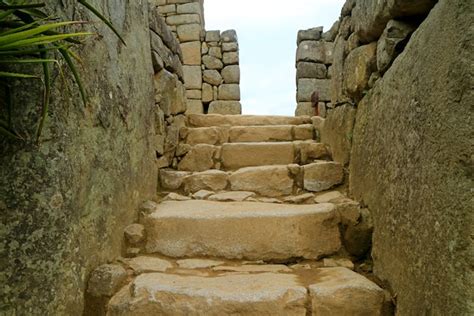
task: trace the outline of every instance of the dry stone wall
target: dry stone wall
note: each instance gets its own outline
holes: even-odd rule
[[[226,114],[241,114],[240,93],[240,75],[238,38],[235,30],[219,31],[205,31],[203,1],[191,0],[161,0],[156,2],[157,9],[178,39],[182,54],[184,85],[186,89],[187,103],[187,114],[201,114],[205,113]]]
[[[349,189],[352,195],[370,209],[374,223],[373,249],[372,254],[375,272],[392,290],[397,302],[397,315],[467,315],[473,313],[472,306],[472,241],[468,232],[472,230],[472,170],[474,153],[469,143],[473,136],[472,107],[473,102],[471,57],[474,51],[472,44],[472,24],[474,5],[473,1],[435,0],[410,1],[406,0],[347,0],[334,27],[335,34],[330,75],[330,107],[324,119],[316,118],[322,141],[330,146],[334,160],[344,164],[349,169]],[[318,50],[311,55],[314,61]],[[309,69],[299,70],[300,75]]]
[[[312,105],[311,96],[314,92],[318,92],[318,112],[321,117],[326,117],[327,109],[334,108],[331,103],[330,84],[334,45],[334,39],[336,30],[332,29],[323,34],[323,27],[317,27],[298,31],[297,44],[296,63],[297,73],[296,71],[297,90],[297,108],[295,113],[297,116],[304,115],[314,116],[316,112]]]

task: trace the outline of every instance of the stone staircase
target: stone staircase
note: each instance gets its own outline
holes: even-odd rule
[[[344,176],[343,166],[330,160],[330,152],[324,145],[317,142],[317,133],[310,117],[188,115],[188,127],[180,131],[181,142],[174,165],[176,169],[160,170],[161,198],[160,203],[148,202],[142,206],[139,223],[129,226],[125,231],[126,258],[121,258],[115,263],[99,267],[92,275],[88,289],[88,296],[103,298],[96,314],[121,315],[392,315],[390,300],[385,291],[367,277],[370,273],[366,263],[356,261],[370,249],[371,224],[368,212],[338,191],[322,192],[342,184]]]

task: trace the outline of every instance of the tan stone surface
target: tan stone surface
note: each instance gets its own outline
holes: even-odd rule
[[[172,193],[167,194],[162,200],[163,201],[186,201],[191,199],[190,197],[184,196],[180,194],[172,192]]]
[[[329,268],[319,269],[318,273],[319,281],[309,287],[312,304],[312,315],[332,315],[351,316],[355,315],[366,316],[381,316],[384,302],[384,291],[374,283],[366,278],[346,268],[339,267],[337,268]]]
[[[226,126],[236,126],[267,125],[292,125],[307,124],[311,123],[311,118],[307,116],[294,117],[290,116],[269,116],[247,115],[241,115],[237,116],[231,115],[223,115],[216,114],[212,115],[192,115],[188,116],[188,122],[190,126],[199,127]]]
[[[206,199],[210,196],[214,194],[215,192],[207,190],[200,190],[198,191],[192,195],[193,198],[197,200],[201,200]]]
[[[230,192],[224,192],[215,194],[211,196],[209,196],[208,200],[213,201],[223,201],[221,202],[230,201],[234,201],[238,202],[246,200],[251,197],[252,197],[256,196],[254,192],[241,191],[234,191]]]
[[[307,202],[313,200],[314,196],[312,193],[307,193],[303,194],[294,196],[291,196],[284,198],[284,202],[289,203],[298,204]]]
[[[198,41],[191,41],[193,42],[188,42],[180,44],[181,49],[183,54],[183,64],[186,65],[201,65],[201,43]],[[186,71],[184,67],[183,71],[185,72],[185,77],[188,70],[187,69]],[[201,75],[201,72],[198,73]]]
[[[302,142],[296,145],[300,154],[300,160],[302,164],[306,164],[317,159],[321,159],[325,158],[329,156],[329,153],[326,146],[325,145],[321,143],[317,143],[313,141],[308,141],[310,142]]]
[[[218,89],[218,99],[221,100],[234,100],[239,101],[240,99],[240,86],[237,84],[221,84]]]
[[[172,263],[166,260],[158,258],[152,257],[140,256],[126,261],[130,268],[135,271],[135,273],[139,274],[153,272],[164,272],[169,269],[173,267]]]
[[[294,127],[293,131],[294,135],[294,140],[304,140],[313,139],[314,137],[314,128],[312,124],[305,124],[303,125],[299,125]]]
[[[337,191],[331,191],[319,195],[313,200],[318,203],[330,203],[333,201],[342,199],[344,196],[343,194]]]
[[[241,114],[242,107],[240,102],[238,101],[224,101],[220,100],[218,101],[214,101],[210,103],[208,113],[213,114],[225,114],[236,115]]]
[[[342,183],[344,175],[343,168],[341,164],[334,162],[323,161],[319,161],[314,163],[310,164],[304,166],[304,188],[309,191],[319,192],[320,191],[326,190],[334,186]]]
[[[207,83],[203,83],[202,88],[202,101],[205,102],[209,102],[213,101],[213,89],[211,85]]]
[[[331,89],[330,85],[332,80],[326,79],[314,79],[302,78],[298,79],[297,102],[311,102],[311,95],[314,91],[318,91],[319,95],[319,101],[331,101]]]
[[[159,173],[159,177],[160,183],[162,188],[168,190],[178,190],[181,186],[183,182],[183,179],[190,174],[189,172],[172,170],[168,169],[160,169]]]
[[[281,126],[240,126],[232,127],[229,132],[229,142],[256,142],[279,141],[292,141],[292,125],[283,125]]]
[[[200,16],[197,14],[179,14],[181,15],[177,15],[166,17],[166,21],[168,25],[174,25],[193,24],[200,24],[201,22]]]
[[[295,150],[292,142],[275,142],[273,143],[230,143],[222,145],[222,161],[223,167],[229,170],[250,166],[277,165],[290,164],[294,162],[295,158]]]
[[[196,89],[200,90],[202,85],[202,77],[201,66],[195,66],[183,65],[184,84],[187,89]]]
[[[225,263],[224,261],[219,261],[207,259],[182,259],[184,260],[179,260],[176,262],[180,268],[187,269],[203,269],[210,268],[221,265]]]
[[[315,115],[315,111],[313,107],[312,106],[311,102],[298,102],[297,107],[295,111],[295,116],[311,116]]]
[[[223,81],[223,79],[220,73],[216,70],[204,70],[203,73],[203,78],[204,82],[208,83],[215,86],[220,85]]]
[[[201,90],[186,90],[186,97],[189,99],[201,100],[202,98],[202,94]]]
[[[214,127],[205,127],[203,128],[189,128],[188,133],[186,139],[186,143],[190,145],[205,144],[214,145],[221,144],[228,141],[228,130],[224,128]]]
[[[242,190],[255,192],[264,196],[273,197],[287,195],[291,194],[293,190],[294,181],[289,175],[287,166],[262,166],[260,167],[254,167],[242,168],[231,174],[230,178],[229,178],[232,190]]]
[[[203,114],[204,111],[202,102],[200,100],[196,100],[188,99],[187,102],[187,108],[185,113],[186,115],[191,114]]]
[[[330,258],[325,258],[324,257],[323,262],[324,267],[341,267],[346,268],[352,270],[354,270],[354,265],[352,261],[348,259],[342,258],[338,259]]]
[[[214,166],[213,156],[217,149],[215,146],[203,144],[198,144],[192,148],[180,162],[178,165],[178,169],[181,171],[202,171],[210,169]]]
[[[192,200],[181,202],[162,202],[156,211],[145,218],[145,226],[147,230],[147,241],[146,250],[151,253],[157,252],[171,257],[196,256],[208,256],[232,259],[267,260],[299,257],[314,259],[337,252],[341,245],[338,225],[339,219],[332,204],[294,205],[248,202],[217,202]]]
[[[128,243],[133,244],[137,244],[142,242],[145,238],[145,229],[143,225],[139,224],[131,224],[124,229],[124,236]]]
[[[108,315],[112,316],[121,315],[139,316],[160,315],[206,315],[211,316],[234,315],[242,315],[257,316],[264,315],[287,316],[302,316],[306,314],[305,303],[307,295],[307,290],[299,284],[296,276],[286,274],[264,273],[256,275],[229,275],[210,278],[206,277],[170,275],[159,273],[141,275],[135,279],[131,285],[122,289],[109,303]]]
[[[225,65],[229,65],[238,64],[239,62],[239,54],[236,50],[235,52],[227,52],[223,53],[223,57],[222,60],[224,64]]]
[[[226,84],[238,84],[240,81],[240,67],[237,65],[231,65],[223,68],[221,72],[223,79]]]
[[[219,70],[223,68],[224,66],[221,60],[220,59],[209,55],[206,55],[202,57],[202,61],[206,68],[206,69],[215,70]]]
[[[343,89],[346,94],[358,101],[362,98],[364,90],[367,90],[370,76],[376,69],[376,59],[377,43],[376,42],[359,47],[355,49],[349,54],[344,62],[344,72]]]
[[[199,172],[195,173],[189,176],[184,179],[184,188],[185,192],[190,193],[197,192],[201,190],[218,191],[225,189],[228,183],[228,179],[229,177],[227,173],[219,170],[205,170],[207,171]]]
[[[234,266],[218,266],[213,268],[214,271],[218,271],[241,272],[253,272],[251,273],[260,272],[275,272],[273,273],[282,272],[291,272],[292,270],[285,265],[277,264],[266,264],[256,265],[248,264],[250,265]]]
[[[187,24],[185,25],[181,25],[177,27],[177,33],[180,43],[188,42],[193,41],[198,41],[200,44],[200,36],[202,29],[202,27],[198,24]]]

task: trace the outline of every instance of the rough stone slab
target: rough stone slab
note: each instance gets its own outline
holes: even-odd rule
[[[203,104],[201,100],[188,99],[186,103],[186,110],[185,114],[187,115],[192,114],[203,114],[204,112]]]
[[[155,273],[141,275],[134,280],[131,285],[125,287],[111,299],[108,308],[108,315],[113,316],[124,315],[136,316],[155,315],[207,315],[211,316],[232,315],[244,315],[255,316],[259,315],[294,316],[304,316],[306,312],[305,304],[307,295],[307,289],[299,284],[297,276],[287,274],[265,273],[254,275],[230,275],[214,277],[185,276]]]
[[[121,266],[116,264],[105,264],[100,266],[92,272],[90,279],[88,283],[88,287],[87,292],[91,295],[95,297],[108,296],[112,295],[118,290],[125,280],[127,276],[125,269]]]
[[[180,268],[187,269],[203,269],[210,268],[224,264],[226,262],[213,260],[205,259],[184,259],[182,260],[177,260],[177,262],[176,262]]]
[[[319,195],[316,197],[315,197],[314,201],[317,203],[330,203],[334,201],[340,200],[346,197],[341,193],[337,191],[331,191]]]
[[[217,149],[215,146],[204,144],[199,144],[194,146],[178,164],[178,170],[183,171],[203,171],[211,169],[214,165],[213,157]]]
[[[220,37],[221,37],[222,42],[238,42],[238,39],[237,34],[235,30],[231,29],[232,30],[227,30],[222,32]]]
[[[222,51],[225,52],[234,52],[239,50],[239,46],[237,42],[223,42],[222,45]]]
[[[188,115],[188,122],[189,126],[196,127],[228,126],[250,126],[254,125],[258,126],[263,125],[290,125],[309,124],[312,122],[310,117],[306,116],[295,117],[289,116],[269,116],[247,115],[221,115],[216,114],[212,115]]]
[[[226,101],[218,100],[220,101],[215,101],[211,102],[209,106],[208,113],[213,114],[233,115],[237,115],[241,114],[242,108],[240,101]]]
[[[220,31],[216,30],[211,30],[213,31],[206,31],[205,41],[208,42],[219,42],[220,40]]]
[[[202,98],[202,94],[201,90],[186,90],[186,97],[189,99],[201,100]]]
[[[160,183],[162,188],[166,190],[178,190],[181,186],[185,177],[189,175],[190,175],[190,173],[185,171],[178,171],[167,169],[160,169],[159,173],[159,177]]]
[[[126,261],[130,268],[135,271],[135,273],[139,274],[153,272],[164,272],[169,269],[173,267],[172,263],[166,260],[158,258],[142,256],[141,257],[137,257]]]
[[[221,72],[224,82],[224,83],[229,84],[238,84],[240,81],[240,67],[237,65],[231,65],[224,67]]]
[[[347,57],[344,63],[343,85],[344,93],[347,95],[352,97],[357,100],[361,99],[364,91],[368,88],[368,84],[370,76],[376,70],[377,66],[376,54],[377,52],[377,43],[375,42],[370,44],[358,47],[352,51]]]
[[[315,284],[309,286],[313,315],[348,315],[381,316],[384,302],[384,291],[374,283],[363,276],[343,267],[337,267],[335,268],[329,268],[319,269],[318,277],[319,281]]]
[[[145,217],[144,224],[147,230],[147,238],[146,251],[150,253],[159,253],[173,257],[208,256],[232,259],[265,260],[285,259],[297,257],[314,259],[337,252],[341,246],[340,235],[338,226],[339,218],[333,204],[289,205],[250,202],[216,202],[192,200],[180,202],[164,202],[159,205],[155,212]]]
[[[180,14],[182,15],[177,15],[166,17],[166,21],[168,25],[174,25],[193,24],[199,24],[201,23],[201,19],[199,15],[197,14]]]
[[[184,179],[184,188],[186,193],[193,193],[202,190],[218,191],[223,190],[227,187],[228,181],[228,173],[218,170],[206,170],[206,171],[195,173],[189,176]]]
[[[287,125],[275,126],[269,125],[271,126],[240,126],[232,127],[229,131],[229,142],[258,142],[281,141],[289,141],[293,140],[292,133],[293,125]]]
[[[303,62],[299,62],[297,65],[297,73],[296,75],[297,79],[303,78],[307,78],[326,79],[328,74],[327,70],[326,65],[322,64],[323,63]]]
[[[202,57],[202,59],[203,65],[207,68],[205,69],[215,70],[219,70],[223,68],[224,66],[221,60],[220,59],[209,55],[206,55]]]
[[[223,192],[215,194],[211,196],[209,196],[208,200],[213,201],[220,201],[224,202],[227,201],[231,201],[240,202],[248,199],[255,196],[255,192],[237,191],[234,191],[230,192]]]
[[[294,136],[294,140],[312,140],[314,137],[314,128],[312,124],[306,124],[302,125],[299,125],[294,127],[293,132]]]
[[[193,198],[197,200],[203,200],[210,196],[214,194],[216,192],[205,190],[200,190],[198,191],[192,195]]]
[[[204,70],[203,73],[203,81],[212,85],[216,86],[220,85],[223,81],[223,79],[219,71],[215,70]]]
[[[299,45],[302,41],[309,40],[317,41],[321,39],[321,36],[323,31],[323,27],[321,26],[304,30],[300,30],[298,31],[297,40],[297,45]]]
[[[255,192],[264,196],[273,197],[287,195],[291,194],[293,189],[294,181],[290,176],[287,166],[263,166],[261,167],[254,167],[242,168],[231,174],[230,178],[231,188],[233,190],[243,190]]]
[[[128,225],[124,230],[124,236],[128,243],[132,245],[135,245],[140,243],[145,240],[145,229],[143,225],[135,223],[135,224]]]
[[[318,159],[322,159],[329,156],[329,154],[326,145],[322,143],[319,143],[306,141],[298,144],[297,146],[300,156],[300,164],[306,164],[313,161]]]
[[[202,101],[205,102],[209,102],[213,101],[213,88],[210,84],[206,83],[203,83],[202,90]]]
[[[298,102],[297,107],[295,111],[295,116],[314,116],[315,114],[315,110],[312,106],[312,103],[310,102]]]
[[[232,266],[218,266],[213,268],[214,271],[218,271],[241,272],[248,272],[252,273],[259,272],[271,272],[275,273],[280,272],[291,272],[292,270],[285,265],[277,264],[262,264],[258,265],[248,264],[250,265]]]
[[[202,10],[201,6],[199,2],[192,2],[194,3],[189,3],[181,4],[177,5],[177,13],[180,14],[197,14],[202,15]]]
[[[275,165],[284,165],[293,163],[295,159],[295,150],[293,142],[276,142],[270,143],[266,143],[230,143],[222,145],[222,156],[221,160],[224,168],[229,170],[252,166]]]
[[[224,64],[225,65],[234,65],[239,63],[239,53],[237,52],[226,52],[224,53],[223,54],[222,61]]]
[[[334,186],[342,183],[344,175],[343,168],[341,164],[334,162],[322,161],[318,161],[318,162],[310,164],[304,166],[304,188],[309,191],[319,192],[320,191],[326,190]]]
[[[186,143],[190,145],[202,144],[206,144],[215,145],[224,143],[228,141],[229,134],[228,129],[224,128],[214,127],[205,127],[201,128],[191,128],[187,129]]]
[[[181,25],[177,27],[177,34],[181,44],[182,43],[192,41],[199,41],[200,44],[200,37],[202,29],[202,27],[198,24],[184,24],[186,25]]]

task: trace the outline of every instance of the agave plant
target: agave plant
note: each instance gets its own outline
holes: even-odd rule
[[[51,85],[50,64],[58,64],[58,60],[51,56],[61,56],[71,72],[77,85],[84,104],[88,103],[81,79],[75,66],[74,59],[78,59],[72,50],[76,46],[81,44],[79,39],[93,34],[88,32],[60,32],[70,26],[85,23],[81,21],[58,21],[48,16],[43,9],[47,5],[43,2],[33,3],[23,0],[0,0],[0,66],[19,64],[41,64],[43,71],[41,77],[31,73],[10,71],[0,71],[0,87],[3,91],[3,96],[0,100],[0,108],[4,112],[0,119],[0,134],[13,139],[24,139],[13,126],[12,113],[12,104],[10,80],[15,79],[42,79],[44,89],[41,113],[39,117],[36,132],[36,140],[39,140],[48,113]],[[77,0],[78,4],[84,6],[102,20],[121,40],[125,44],[123,39],[113,26],[111,22],[107,19],[86,0]]]

